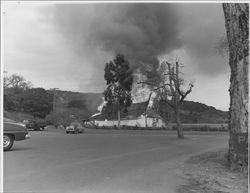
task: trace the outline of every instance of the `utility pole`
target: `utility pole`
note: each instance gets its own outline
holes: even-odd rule
[[[60,89],[58,88],[51,88],[53,89],[49,89],[53,91],[53,110],[52,108],[53,112],[52,110],[53,114],[54,122],[57,126],[57,122],[56,107],[56,91]]]

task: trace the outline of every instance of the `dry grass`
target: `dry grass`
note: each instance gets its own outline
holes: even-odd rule
[[[227,131],[228,129],[228,125],[224,123],[218,124],[202,123],[193,124],[189,123],[191,124],[184,123],[186,124],[182,124],[183,130],[186,131]],[[171,124],[168,125],[168,129],[171,130],[176,130],[176,124],[171,123]]]
[[[247,184],[248,186],[248,179],[247,174],[243,174],[235,171],[230,171],[227,165],[227,161],[226,154],[227,150],[220,150],[222,151],[208,153],[190,158],[181,168],[184,178],[187,179],[187,184],[179,186],[177,190],[178,193],[184,193],[182,192],[189,193],[247,193],[248,191]]]

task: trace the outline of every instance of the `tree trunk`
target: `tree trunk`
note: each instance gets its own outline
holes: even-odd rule
[[[120,129],[120,123],[121,119],[120,114],[120,110],[119,108],[117,113],[118,119],[118,129]]]
[[[176,106],[175,113],[175,117],[177,126],[177,130],[178,138],[184,138],[182,124],[181,125],[180,114],[180,109],[177,107]]]
[[[148,126],[147,121],[147,114],[145,112],[145,128],[149,127]]]
[[[248,69],[249,65],[248,61],[249,49],[249,9],[248,4],[236,4],[228,3],[223,5],[224,12],[228,43],[229,43],[229,64],[231,69],[230,88],[230,98],[229,121],[229,133],[230,137],[229,142],[229,149],[228,156],[229,164],[231,169],[239,169],[247,172],[248,163],[248,159],[247,146],[243,146],[247,149],[245,150],[240,147],[240,141],[244,141],[247,145],[248,121],[248,110],[249,90]],[[239,136],[245,133],[244,140],[234,140]]]

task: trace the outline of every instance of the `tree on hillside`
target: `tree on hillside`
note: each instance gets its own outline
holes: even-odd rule
[[[24,77],[20,75],[14,74],[13,74],[10,76],[5,75],[4,77],[4,81],[3,85],[4,89],[7,88],[17,88],[25,90],[30,88],[32,87],[32,83],[30,81],[26,81]]]
[[[33,115],[34,117],[45,118],[47,114],[48,114],[52,111],[53,101],[53,96],[43,88],[34,88],[32,89],[26,90],[24,94],[23,107],[24,105],[24,111]]]
[[[14,111],[23,111],[23,97],[24,91],[31,88],[32,87],[32,83],[28,81],[26,81],[24,77],[20,75],[14,74],[9,76],[5,74],[8,72],[5,72],[4,79],[3,78],[4,97],[4,108],[5,110]]]
[[[168,116],[170,115],[170,111],[166,110],[170,108],[171,108],[173,112],[175,119],[176,124],[177,126],[177,130],[178,138],[184,138],[183,131],[180,116],[180,108],[182,103],[189,93],[191,93],[193,87],[193,83],[189,83],[188,89],[184,90],[181,88],[183,87],[185,82],[184,81],[180,76],[181,73],[179,69],[180,65],[179,61],[175,61],[177,62],[171,64],[167,61],[166,61],[161,64],[161,65],[158,71],[159,77],[159,83],[155,83],[154,81],[148,80],[140,82],[139,83],[145,84],[149,85],[156,94],[156,98],[155,99],[157,102],[157,106],[161,105],[161,108],[158,108],[158,113],[162,116]],[[168,119],[168,117],[163,117],[163,119]]]
[[[80,99],[72,99],[74,100],[70,100],[67,105],[68,108],[74,108],[85,109],[86,107],[85,101]]]
[[[238,137],[245,133],[245,138],[247,138],[248,128],[248,117],[249,83],[249,71],[248,73],[249,65],[249,4],[245,3],[237,4],[239,3],[224,3],[223,7],[225,19],[225,23],[229,48],[229,64],[231,69],[230,88],[230,99],[229,122],[229,132],[230,136],[229,143],[229,156],[228,156],[231,169],[235,169],[235,168],[247,171],[248,161],[248,154],[246,149],[243,154],[239,152],[239,148],[240,144],[235,142],[235,136]],[[240,139],[246,143],[247,143],[247,139],[243,140],[243,138]]]
[[[131,70],[129,67],[129,63],[124,57],[122,54],[117,54],[114,60],[109,62],[110,63],[106,63],[105,70],[104,78],[106,81],[107,87],[104,92],[104,97],[107,102],[107,106],[115,106],[115,107],[114,111],[117,112],[118,128],[120,127],[120,120],[121,110],[131,105],[132,101],[131,93],[132,89],[133,79],[133,75]]]

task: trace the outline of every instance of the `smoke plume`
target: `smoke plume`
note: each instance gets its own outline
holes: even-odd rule
[[[129,61],[132,69],[139,69],[148,76],[153,76],[158,66],[158,56],[164,53],[167,53],[181,46],[181,41],[179,40],[178,25],[178,18],[173,4],[154,4],[134,3],[130,4],[124,3],[110,4],[59,4],[55,5],[52,11],[49,15],[53,20],[57,30],[64,35],[74,50],[80,55],[92,57],[98,68],[106,62],[103,58],[99,58],[98,53],[103,52],[108,53],[113,58],[116,53],[122,53]]]

